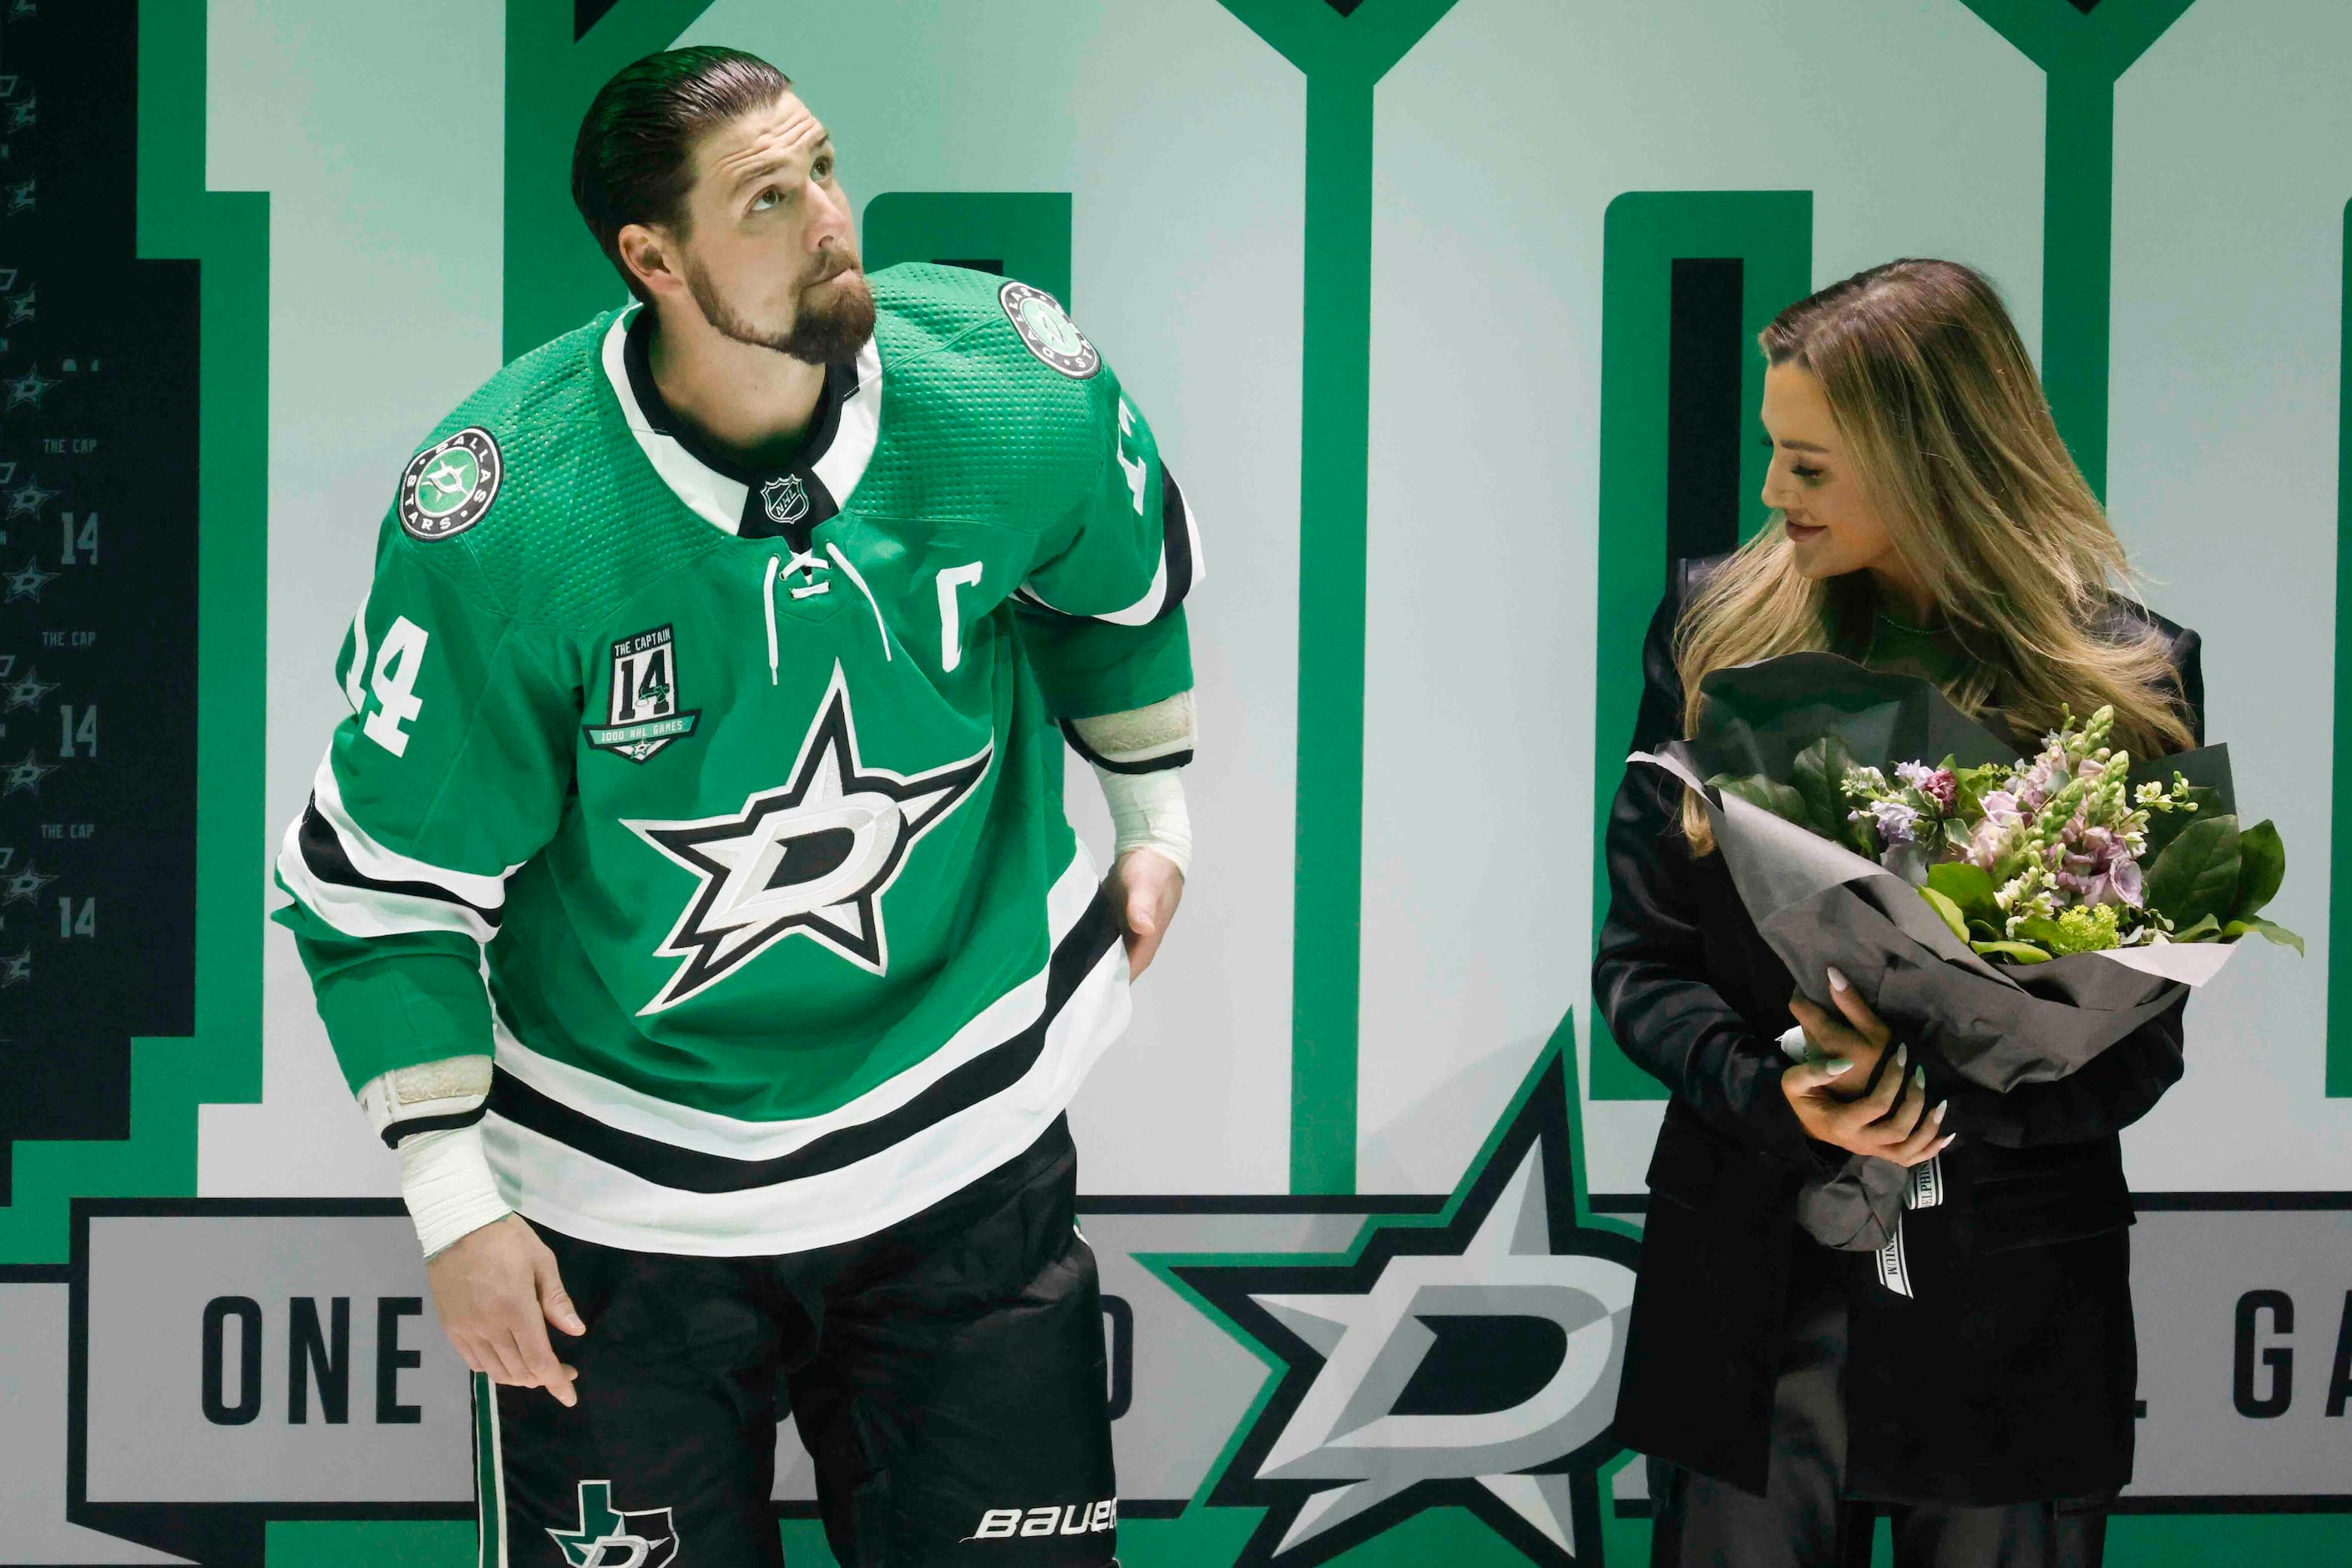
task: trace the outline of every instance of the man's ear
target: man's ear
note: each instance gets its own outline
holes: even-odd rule
[[[646,290],[656,295],[684,288],[683,277],[673,266],[673,242],[664,231],[644,224],[625,225],[615,239],[623,262]]]

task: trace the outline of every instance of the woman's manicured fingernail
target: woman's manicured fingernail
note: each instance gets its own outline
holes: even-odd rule
[[[1852,1069],[1855,1064],[1852,1059],[1833,1059],[1825,1064],[1823,1070],[1827,1076],[1835,1077],[1843,1074]]]
[[[1833,990],[1843,993],[1850,989],[1850,982],[1841,970],[1832,965],[1826,968],[1827,978]]]
[[[1895,1056],[1895,1061],[1898,1068],[1905,1064],[1907,1060],[1907,1045],[1898,1045]]]
[[[1924,1089],[1926,1079],[1924,1066],[1914,1069],[1913,1079],[1915,1086]]]
[[[1943,1118],[1948,1106],[1948,1100],[1938,1103],[1933,1110],[1932,1114],[1933,1119],[1939,1123]]]

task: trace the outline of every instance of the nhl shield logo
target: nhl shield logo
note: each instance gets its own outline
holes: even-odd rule
[[[763,510],[769,520],[781,527],[791,525],[807,515],[810,510],[810,500],[803,482],[797,474],[776,478],[764,484],[760,492]]]
[[[667,625],[612,643],[607,725],[586,727],[589,744],[642,764],[675,740],[694,732],[699,710],[682,710],[673,627]]]
[[[579,1530],[566,1531],[547,1528],[570,1568],[664,1568],[677,1558],[679,1544],[669,1508],[619,1512],[612,1507],[610,1480],[583,1480],[578,1484]]]
[[[1075,379],[1088,379],[1101,368],[1099,354],[1049,293],[1018,281],[1008,281],[999,291],[1000,303],[1024,345],[1034,356],[1063,374]]]

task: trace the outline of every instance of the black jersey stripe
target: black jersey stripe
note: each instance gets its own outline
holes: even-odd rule
[[[1085,741],[1075,721],[1066,719],[1057,721],[1068,744],[1087,763],[1109,772],[1126,774],[1141,774],[1180,768],[1192,763],[1194,752],[1190,747],[1156,756],[1130,761],[1114,761],[1098,752]]]
[[[874,1156],[954,1114],[1003,1092],[1019,1081],[1042,1055],[1048,1028],[1080,985],[1120,938],[1118,917],[1109,901],[1097,897],[1056,947],[1049,960],[1045,1003],[1038,1018],[1020,1033],[950,1071],[902,1106],[872,1121],[824,1135],[790,1154],[765,1160],[740,1160],[686,1148],[609,1126],[584,1112],[554,1100],[500,1068],[495,1068],[488,1108],[507,1120],[647,1181],[677,1190],[713,1194],[751,1190],[830,1173]]]
[[[1182,603],[1191,589],[1194,566],[1192,551],[1192,536],[1184,504],[1178,485],[1163,461],[1160,467],[1163,507],[1163,554],[1166,573],[1163,601],[1153,618],[1163,618]]]
[[[428,898],[473,911],[487,925],[497,929],[502,917],[501,908],[477,906],[439,884],[421,880],[392,881],[371,878],[355,868],[337,831],[318,809],[315,794],[307,804],[299,836],[304,866],[320,881],[384,894]]]
[[[415,1117],[389,1121],[383,1131],[382,1137],[386,1146],[396,1150],[404,1139],[409,1135],[465,1127],[479,1122],[487,1112],[487,1103],[478,1103],[469,1110],[444,1114]]]

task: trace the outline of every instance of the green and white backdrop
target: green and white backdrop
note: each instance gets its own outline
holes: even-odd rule
[[[2191,1005],[2188,1078],[2127,1138],[2143,1346],[2141,1461],[2110,1555],[2126,1564],[2342,1561],[2352,1529],[2352,840],[2331,836],[2346,709],[2342,481],[2352,8],[2325,0],[7,0],[0,5],[0,492],[5,492],[0,824],[0,1563],[471,1562],[464,1379],[432,1325],[393,1180],[341,1085],[285,933],[264,925],[268,861],[343,701],[329,673],[394,476],[418,437],[497,366],[613,302],[618,289],[569,208],[565,159],[586,99],[623,62],[675,42],[729,42],[777,61],[835,133],[869,258],[980,260],[1059,293],[1148,408],[1201,511],[1213,569],[1193,609],[1205,741],[1190,777],[1200,852],[1182,923],[1075,1111],[1106,1289],[1129,1564],[1641,1563],[1647,1528],[1638,1477],[1602,1431],[1658,1093],[1590,1020],[1586,969],[1603,884],[1593,851],[1633,711],[1636,647],[1671,555],[1722,547],[1760,524],[1752,332],[1810,288],[1898,254],[1958,257],[1992,275],[2037,352],[2063,428],[2167,614],[2205,634],[2210,721],[2294,857],[2279,912],[2312,947],[2246,952]],[[828,1563],[788,1427],[777,1504],[793,1562]]]

